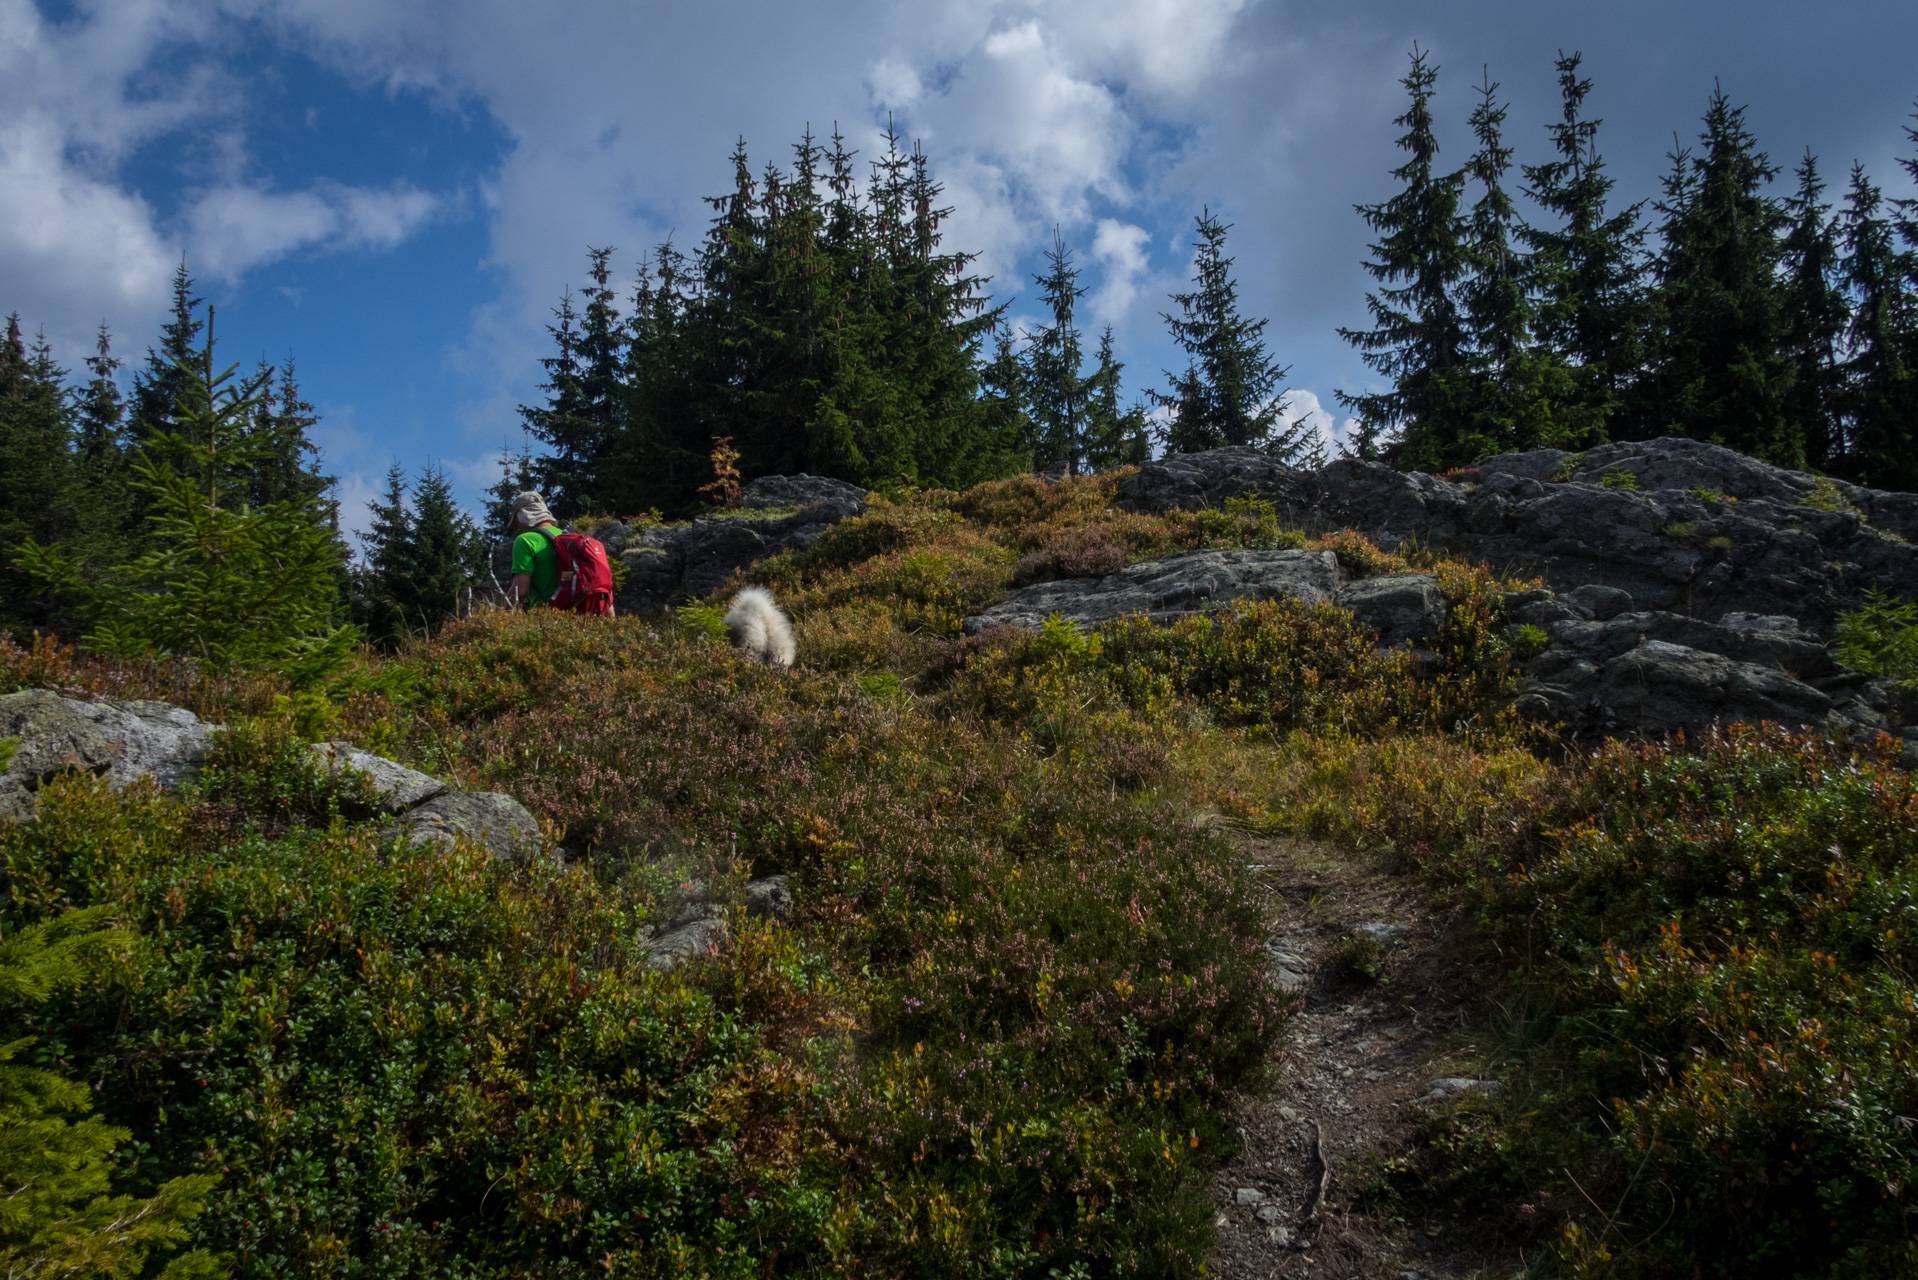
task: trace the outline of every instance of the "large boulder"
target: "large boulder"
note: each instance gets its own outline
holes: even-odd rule
[[[739,508],[683,524],[648,527],[621,541],[618,553],[627,579],[616,604],[621,612],[646,612],[669,607],[682,598],[704,596],[718,589],[740,568],[783,551],[808,548],[831,525],[867,511],[867,493],[852,484],[828,478],[800,475],[759,478],[743,488]]]
[[[1082,627],[1137,613],[1161,623],[1226,606],[1237,599],[1296,598],[1315,603],[1333,598],[1345,579],[1333,553],[1292,550],[1221,550],[1184,552],[1156,561],[1132,565],[1099,579],[1072,579],[1039,584],[1016,591],[999,604],[964,621],[969,635],[998,625],[1038,631],[1053,614]]]
[[[374,794],[381,809],[388,814],[400,814],[450,790],[447,784],[430,776],[341,741],[330,741],[314,745],[311,749],[321,766],[337,775],[349,770],[360,775]]]
[[[518,861],[536,854],[540,848],[540,832],[536,818],[511,796],[495,792],[447,792],[403,813],[399,823],[409,839],[452,848],[456,837],[463,837],[485,848],[497,860]]]
[[[1669,612],[1711,621],[1731,612],[1789,616],[1813,636],[1827,636],[1838,613],[1858,605],[1872,587],[1918,598],[1918,501],[1918,495],[1880,492],[1767,464],[1725,448],[1680,437],[1606,445],[1578,455],[1549,449],[1490,457],[1452,479],[1396,471],[1381,463],[1346,458],[1311,474],[1257,469],[1245,450],[1223,449],[1165,459],[1132,478],[1121,500],[1134,509],[1156,511],[1211,505],[1234,492],[1256,492],[1276,502],[1309,532],[1356,528],[1391,550],[1412,541],[1484,560],[1496,567],[1540,575],[1557,592],[1600,586],[1629,596],[1631,611]]]
[[[101,777],[118,789],[140,777],[150,777],[164,788],[173,789],[197,775],[209,747],[208,727],[184,709],[153,701],[89,702],[35,688],[0,697],[0,738],[18,738],[20,744],[8,769],[0,778],[0,816],[26,822],[35,815],[38,789],[63,771],[79,770]]]
[[[1240,445],[1187,454],[1173,454],[1145,464],[1122,485],[1117,504],[1127,510],[1156,513],[1172,510],[1198,510],[1222,506],[1228,499],[1250,495],[1283,504],[1292,500],[1299,472],[1257,449]]]
[[[1793,729],[1869,734],[1898,728],[1888,688],[1840,665],[1788,615],[1727,614],[1713,624],[1663,610],[1596,615],[1612,602],[1589,588],[1557,597],[1544,590],[1507,597],[1513,620],[1542,628],[1550,645],[1526,664],[1516,707],[1523,715],[1564,726],[1577,737],[1592,739],[1623,734],[1660,736],[1680,729],[1695,734],[1717,725],[1767,721]]]
[[[1421,573],[1406,573],[1361,580],[1342,587],[1335,597],[1336,603],[1352,612],[1356,620],[1373,628],[1378,633],[1381,644],[1392,645],[1434,635],[1446,620],[1447,604],[1434,576]]]

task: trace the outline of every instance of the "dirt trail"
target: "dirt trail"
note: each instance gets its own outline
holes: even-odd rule
[[[1469,976],[1446,954],[1456,920],[1434,914],[1419,878],[1386,874],[1358,855],[1306,842],[1251,840],[1243,848],[1271,892],[1275,933],[1269,945],[1275,983],[1298,991],[1303,1000],[1275,1054],[1275,1087],[1267,1098],[1242,1100],[1237,1113],[1245,1149],[1214,1181],[1219,1243],[1210,1263],[1211,1274],[1231,1280],[1266,1280],[1278,1277],[1390,1277],[1408,1280],[1456,1280],[1512,1273],[1438,1222],[1396,1220],[1365,1208],[1359,1195],[1381,1158],[1404,1146],[1435,1080],[1458,1076],[1458,1034],[1473,1000]],[[1354,976],[1337,962],[1336,949],[1361,925],[1385,925],[1381,983]]]

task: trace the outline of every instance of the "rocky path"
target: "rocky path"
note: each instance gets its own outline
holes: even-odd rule
[[[1275,983],[1298,992],[1302,1003],[1275,1055],[1275,1086],[1266,1098],[1242,1100],[1237,1119],[1246,1144],[1239,1158],[1216,1176],[1215,1195],[1219,1241],[1209,1271],[1228,1280],[1266,1280],[1279,1277],[1391,1277],[1403,1280],[1462,1280],[1511,1274],[1513,1267],[1475,1253],[1473,1242],[1444,1223],[1405,1219],[1369,1206],[1364,1192],[1383,1161],[1403,1145],[1434,1096],[1476,1083],[1462,1080],[1461,1031],[1472,1000],[1471,982],[1450,953],[1455,921],[1432,911],[1419,878],[1389,875],[1350,853],[1309,843],[1257,839],[1246,844],[1246,856],[1271,891],[1275,934],[1270,945]],[[1376,981],[1358,970],[1367,965],[1381,973]]]

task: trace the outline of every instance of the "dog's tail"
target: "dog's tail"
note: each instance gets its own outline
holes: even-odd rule
[[[750,587],[739,592],[733,600],[724,620],[734,645],[744,653],[769,665],[789,667],[794,660],[796,649],[790,620],[776,605],[770,592],[764,588]]]

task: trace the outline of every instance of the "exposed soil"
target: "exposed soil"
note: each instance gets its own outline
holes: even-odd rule
[[[1436,1080],[1463,1075],[1459,1034],[1476,999],[1469,967],[1457,958],[1456,913],[1436,913],[1418,877],[1391,875],[1357,854],[1309,842],[1247,840],[1245,854],[1270,888],[1275,932],[1270,944],[1275,984],[1296,989],[1301,1003],[1274,1056],[1274,1087],[1266,1097],[1242,1099],[1236,1113],[1245,1148],[1214,1182],[1219,1243],[1210,1263],[1211,1274],[1231,1280],[1266,1280],[1278,1277],[1393,1277],[1408,1280],[1457,1280],[1513,1274],[1517,1260],[1488,1255],[1458,1224],[1402,1219],[1367,1207],[1363,1193],[1384,1160],[1405,1147]],[[1382,973],[1373,981],[1342,961],[1341,944],[1361,925],[1393,926],[1371,932],[1391,939],[1374,954],[1360,954]]]

